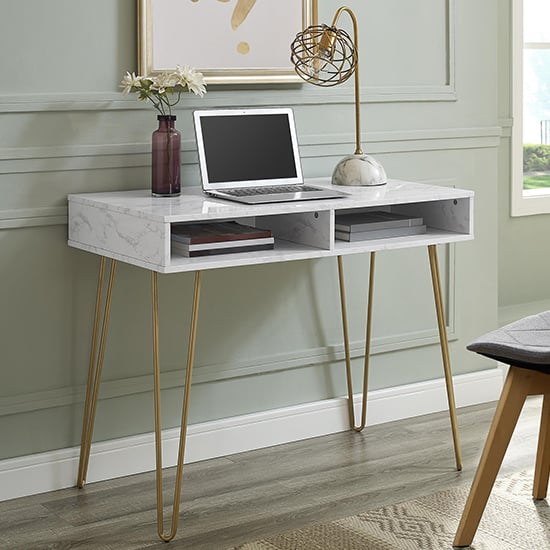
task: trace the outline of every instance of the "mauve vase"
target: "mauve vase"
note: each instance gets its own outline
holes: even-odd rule
[[[162,197],[168,197],[179,196],[181,189],[181,134],[175,127],[176,115],[158,115],[159,127],[152,134],[152,178],[151,183],[153,196]]]

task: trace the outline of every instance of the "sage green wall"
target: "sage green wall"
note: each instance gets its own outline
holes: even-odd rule
[[[66,194],[73,193],[148,187],[150,134],[155,124],[154,110],[119,94],[118,83],[125,70],[136,70],[135,0],[0,0],[0,225],[1,312],[0,459],[76,445],[79,435],[98,258],[66,246]],[[466,342],[497,324],[497,208],[500,130],[497,106],[497,23],[501,5],[497,0],[369,0],[349,0],[359,19],[361,36],[363,147],[382,161],[391,177],[474,189],[476,240],[440,250],[455,374],[487,368],[490,364],[464,351]],[[206,272],[204,278],[191,414],[193,423],[343,395],[344,385],[336,269],[334,259]],[[379,254],[377,262],[372,390],[442,377],[426,250],[405,250]],[[121,265],[116,283],[111,328],[95,434],[96,440],[152,431],[149,275],[136,267]],[[211,88],[204,99],[187,97],[176,114],[183,134],[183,173],[186,186],[199,183],[190,113],[193,108],[250,105],[290,105],[295,109],[305,175],[329,175],[337,159],[353,150],[353,97],[351,84],[326,90],[304,85]],[[160,277],[164,426],[177,425],[192,279],[187,274]],[[362,357],[367,257],[346,258],[352,346],[357,369]],[[331,0],[320,3],[321,20],[329,20],[339,3]]]
[[[498,213],[499,245],[499,302],[501,323],[505,323],[527,314],[550,308],[550,258],[548,240],[550,229],[550,214],[516,217],[510,217],[510,192],[511,178],[510,174],[512,110],[511,93],[511,0],[504,0],[499,10],[499,116],[503,130],[503,137],[499,153]]]

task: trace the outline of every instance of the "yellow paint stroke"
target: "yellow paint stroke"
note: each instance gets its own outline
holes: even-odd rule
[[[232,15],[231,22],[232,29],[235,30],[242,24],[254,6],[257,0],[238,0]]]
[[[235,30],[243,23],[254,6],[257,0],[238,0],[232,15],[231,22],[232,29]],[[245,55],[250,52],[250,46],[248,42],[239,42],[237,46],[237,52],[240,54]],[[217,0],[221,3],[226,3],[232,0]],[[200,0],[190,0],[194,3],[196,3]]]
[[[239,54],[243,54],[244,55],[249,53],[250,51],[250,47],[249,43],[245,42],[240,42],[237,46],[237,50]]]

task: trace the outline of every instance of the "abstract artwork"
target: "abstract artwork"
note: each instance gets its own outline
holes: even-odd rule
[[[207,83],[272,83],[297,81],[290,59],[290,45],[296,34],[311,22],[314,0],[138,0],[139,54],[139,74],[146,74],[173,69],[177,65],[189,65],[204,73]]]

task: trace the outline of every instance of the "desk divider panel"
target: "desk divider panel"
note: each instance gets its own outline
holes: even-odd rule
[[[281,239],[322,249],[331,250],[334,248],[334,218],[333,211],[312,211],[312,212],[269,215],[256,218],[256,226],[270,229],[275,237]]]

